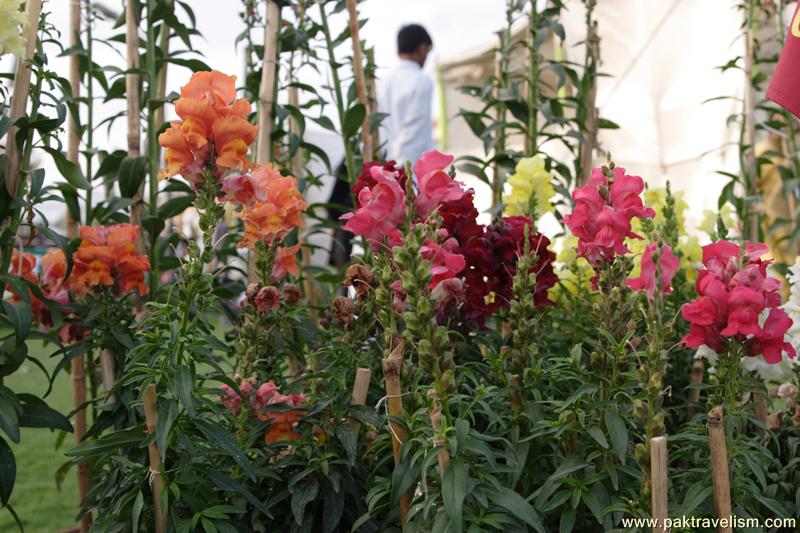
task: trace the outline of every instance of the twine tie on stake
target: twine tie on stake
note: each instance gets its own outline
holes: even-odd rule
[[[404,396],[411,394],[411,392],[408,392],[397,395],[390,395],[388,394],[379,399],[375,406],[375,410],[379,410],[382,403],[383,405],[387,420],[389,420],[390,416],[388,409],[388,405],[385,401],[391,398],[401,398]],[[398,442],[403,443],[403,440],[398,436],[393,427],[391,423],[388,423],[389,428],[390,432]]]

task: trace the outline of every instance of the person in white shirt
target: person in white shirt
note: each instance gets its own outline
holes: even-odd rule
[[[388,115],[383,122],[384,135],[387,159],[394,160],[400,165],[417,160],[421,154],[434,148],[432,129],[431,104],[433,93],[433,82],[422,70],[433,45],[431,37],[422,26],[415,24],[403,26],[398,33],[397,42],[399,62],[382,81],[382,88],[379,98],[380,110]]]

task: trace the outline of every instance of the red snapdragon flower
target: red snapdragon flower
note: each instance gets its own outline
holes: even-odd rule
[[[654,243],[650,243],[646,247],[641,260],[641,272],[639,277],[626,280],[626,285],[632,289],[646,292],[648,299],[653,300],[657,284],[656,279],[657,270],[656,265],[653,260],[653,256],[659,246]],[[671,281],[678,269],[680,261],[678,257],[673,254],[670,246],[665,244],[662,249],[659,259],[661,286],[665,293],[671,293]]]
[[[688,347],[697,348],[704,344],[717,352],[726,350],[728,341],[732,339],[745,344],[751,357],[762,354],[767,362],[772,364],[780,362],[783,350],[792,358],[796,355],[793,347],[783,339],[793,321],[780,308],[780,282],[768,276],[767,268],[772,261],[760,259],[768,252],[767,246],[760,243],[746,243],[744,248],[727,241],[721,241],[703,247],[703,262],[705,269],[701,271],[696,282],[698,298],[684,305],[681,311],[682,318],[691,324],[690,332],[681,340]]]
[[[602,168],[594,168],[588,184],[574,190],[572,195],[575,202],[575,207],[572,213],[564,217],[564,221],[578,240],[578,253],[595,266],[602,261],[612,261],[615,255],[622,255],[629,252],[624,242],[625,238],[642,238],[631,230],[631,219],[635,217],[642,218],[653,218],[655,214],[654,210],[644,207],[640,194],[644,189],[644,182],[641,177],[628,175],[624,168],[616,167],[612,169],[613,179],[609,180]]]

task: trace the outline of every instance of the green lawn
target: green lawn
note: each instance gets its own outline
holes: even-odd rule
[[[10,502],[24,523],[26,533],[56,533],[75,526],[74,518],[78,508],[77,483],[74,469],[69,471],[60,490],[56,487],[55,472],[67,459],[62,453],[74,445],[73,435],[67,435],[60,449],[56,449],[58,434],[46,429],[22,429],[20,444],[12,444],[17,463],[17,478]],[[41,395],[46,391],[47,381],[41,370],[27,361],[17,372],[5,379],[5,383],[16,392],[27,392]],[[72,401],[70,376],[63,372],[57,378],[52,392],[46,400],[49,405],[65,414],[69,412]],[[51,372],[57,360],[48,360],[45,354],[52,352],[51,348],[43,349],[38,342],[30,342],[31,349]],[[5,510],[0,509],[0,532],[11,533],[18,530],[11,515]]]

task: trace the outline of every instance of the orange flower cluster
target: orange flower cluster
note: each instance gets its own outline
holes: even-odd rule
[[[175,103],[175,111],[182,120],[171,123],[170,127],[159,136],[159,144],[166,149],[165,154],[166,168],[161,172],[160,177],[171,177],[178,174],[195,184],[200,173],[212,158],[218,172],[228,169],[243,169],[248,167],[249,163],[245,155],[249,146],[256,138],[257,127],[249,123],[247,117],[252,107],[248,99],[236,99],[235,76],[229,76],[217,71],[194,72],[188,84],[181,88],[181,96]]]
[[[227,179],[223,184],[223,190],[229,200],[242,204],[242,209],[237,215],[244,220],[244,231],[239,247],[252,248],[259,240],[271,246],[279,242],[295,228],[303,226],[302,213],[307,206],[298,188],[297,180],[290,176],[283,176],[272,164],[256,165],[250,174]]]
[[[39,285],[45,298],[61,303],[68,303],[68,294],[61,286],[66,269],[61,272],[61,277],[54,283],[44,283],[45,262],[50,254],[46,254],[42,260],[42,278],[35,272],[36,264],[36,257],[30,253],[20,253],[17,249],[13,249],[9,274],[25,279],[32,284]],[[52,324],[52,318],[48,306],[34,295],[33,291],[29,290],[28,295],[33,316],[39,324],[48,329]],[[9,285],[6,289],[11,293],[12,301],[20,301],[24,298]]]
[[[148,288],[144,281],[144,273],[150,270],[149,262],[146,256],[137,255],[136,243],[138,239],[139,227],[128,224],[120,224],[110,226],[80,227],[81,244],[73,257],[73,270],[68,281],[68,289],[77,296],[83,296],[97,289],[113,287],[116,294],[120,296],[136,290],[141,295],[147,294]],[[56,263],[58,258],[54,257],[52,262]]]

